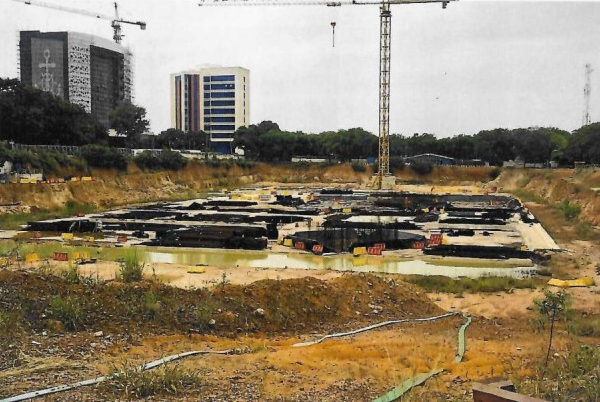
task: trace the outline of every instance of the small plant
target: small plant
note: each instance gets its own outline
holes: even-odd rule
[[[535,306],[539,314],[544,317],[548,316],[550,319],[550,328],[548,348],[544,364],[544,367],[547,367],[549,357],[552,345],[554,330],[554,325],[558,315],[565,312],[567,305],[567,294],[562,290],[556,293],[546,290],[544,293],[544,299],[534,301]]]
[[[145,264],[140,261],[136,253],[126,255],[122,262],[120,262],[119,270],[117,275],[119,280],[125,283],[137,282],[142,281]]]
[[[142,308],[143,306],[144,316],[150,319],[154,319],[160,312],[160,302],[157,295],[151,292],[144,294],[144,298]]]
[[[79,269],[79,265],[75,263],[76,264],[69,263],[69,266],[67,270],[62,272],[61,277],[68,283],[75,284],[79,284],[83,282],[83,276],[80,274]]]
[[[50,308],[52,316],[63,324],[66,329],[70,331],[76,331],[82,324],[83,312],[83,308],[80,300],[74,297],[68,296],[64,298],[60,296],[52,298],[50,305]]]
[[[570,200],[565,199],[558,205],[558,209],[565,219],[572,221],[576,221],[581,211],[581,207],[577,204],[573,204],[568,201]]]
[[[125,398],[144,398],[156,395],[169,395],[178,396],[199,388],[202,384],[202,380],[198,371],[192,371],[186,370],[175,364],[167,364],[153,370],[149,370],[143,371],[136,367],[132,367],[125,363],[122,370],[112,367],[116,373],[113,378],[101,385],[103,389]]]
[[[227,275],[226,271],[223,271],[222,275],[222,279],[220,284],[221,288],[221,291],[224,292],[225,287],[229,282],[228,278],[227,280]]]

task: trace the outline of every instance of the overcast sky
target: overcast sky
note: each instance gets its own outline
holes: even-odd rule
[[[591,114],[593,121],[600,120],[600,2],[533,2],[464,0],[450,4],[444,11],[440,4],[392,5],[391,111],[390,132],[399,134],[432,133],[439,137],[476,133],[481,129],[553,126],[571,131],[581,126],[584,110],[585,63],[590,63],[597,71],[592,74]],[[123,25],[124,43],[134,54],[134,81],[135,103],[146,107],[153,132],[160,132],[170,126],[169,74],[206,64],[245,67],[251,71],[251,123],[272,120],[288,131],[318,132],[362,126],[375,134],[378,130],[379,12],[378,6],[356,6],[198,7],[196,0],[118,0],[121,18],[147,21],[147,30],[142,31],[135,25]],[[19,30],[76,31],[112,38],[111,22],[75,14],[27,5],[10,0],[0,0],[0,77],[17,77],[17,43]],[[106,0],[44,1],[111,15],[113,2]],[[332,44],[332,21],[336,22],[334,48]]]

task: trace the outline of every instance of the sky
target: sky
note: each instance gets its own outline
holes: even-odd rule
[[[390,128],[392,134],[432,133],[440,138],[463,134],[473,134],[486,129],[549,126],[571,131],[583,125],[584,107],[585,63],[592,63],[590,110],[592,122],[600,119],[600,1],[570,2],[460,0],[442,9],[441,4],[392,5]],[[146,108],[152,131],[159,132],[170,127],[170,74],[205,65],[240,66],[250,70],[251,124],[271,119],[286,131],[320,132],[358,127],[378,133],[379,29],[379,9],[376,5],[335,7],[317,6],[198,6],[198,0],[118,0],[121,18],[148,23],[145,32],[134,25],[123,25],[124,43],[134,54],[134,103]],[[17,78],[17,44],[19,30],[74,31],[112,38],[110,21],[25,4],[10,0],[0,0],[0,77]],[[49,3],[111,15],[114,7],[109,0],[44,0]],[[336,22],[334,48],[331,22]]]

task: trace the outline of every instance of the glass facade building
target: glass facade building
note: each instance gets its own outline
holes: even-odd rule
[[[203,131],[209,134],[211,150],[223,153],[232,153],[231,145],[234,133],[237,128],[248,125],[250,108],[249,101],[249,70],[239,67],[215,67],[180,73],[171,75],[171,127],[185,131]]]

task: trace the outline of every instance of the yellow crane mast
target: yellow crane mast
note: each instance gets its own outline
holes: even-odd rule
[[[389,125],[390,95],[391,17],[391,5],[433,3],[441,3],[444,9],[448,3],[456,0],[367,0],[363,1],[351,0],[340,1],[288,0],[281,1],[271,0],[202,0],[198,5],[203,6],[279,6],[324,5],[330,7],[336,7],[348,5],[378,5],[380,9],[380,58],[379,81],[379,137],[378,171],[373,184],[375,189],[382,189],[390,186],[389,178],[391,177],[389,165]]]

